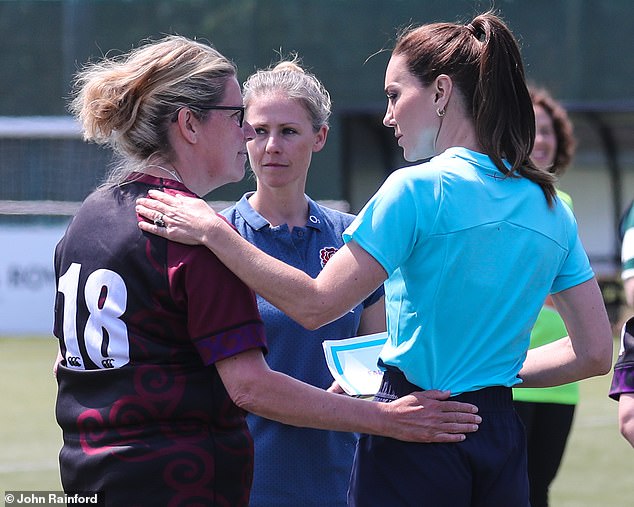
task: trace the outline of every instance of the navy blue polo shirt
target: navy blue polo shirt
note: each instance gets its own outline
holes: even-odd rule
[[[255,442],[255,457],[254,478],[250,506],[345,506],[347,490],[356,442],[355,434],[293,427],[248,414],[247,421]],[[247,202],[252,192],[244,195],[240,201],[222,213],[237,229],[242,236],[265,252],[307,273],[312,277],[316,277],[329,259],[343,244],[342,233],[355,217],[320,205],[308,197],[309,216],[305,226],[289,229],[287,225],[273,226]],[[363,309],[379,300],[383,294],[382,286],[364,302],[339,319],[315,331],[308,331],[258,295],[257,302],[265,327],[269,350],[266,359],[271,368],[321,388],[328,388],[333,380],[325,362],[322,346],[323,340],[356,336]]]

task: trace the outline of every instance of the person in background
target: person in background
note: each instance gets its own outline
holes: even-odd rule
[[[244,105],[235,65],[209,45],[172,35],[120,55],[90,64],[77,75],[71,109],[82,125],[85,139],[110,146],[120,160],[106,183],[86,198],[55,250],[56,294],[54,332],[59,341],[62,358],[57,368],[58,390],[56,416],[64,437],[59,459],[62,484],[66,492],[101,492],[110,506],[207,505],[248,505],[253,469],[253,442],[246,423],[246,410],[297,427],[378,433],[415,441],[458,441],[477,428],[478,418],[472,405],[443,400],[449,393],[416,393],[393,406],[342,396],[301,382],[269,368],[263,357],[268,344],[254,294],[206,248],[178,244],[139,230],[135,202],[152,188],[196,199],[227,183],[242,179],[247,158],[246,142],[255,138],[255,131],[244,119]],[[158,227],[166,226],[162,216],[152,222]]]
[[[531,507],[547,507],[550,487],[560,466],[572,425],[576,405],[579,399],[579,387],[576,382],[548,388],[520,388],[512,390],[515,407],[526,428]],[[529,88],[535,114],[536,136],[531,158],[537,167],[549,171],[559,179],[570,165],[576,144],[573,133],[573,126],[563,106],[544,88]],[[568,335],[564,322],[554,306],[552,298],[548,297],[531,332],[530,349],[535,348],[562,338]],[[572,209],[572,200],[568,194],[557,188],[558,198]]]
[[[612,376],[612,381],[608,395],[619,403],[619,410],[618,414],[619,422],[619,430],[625,439],[634,447],[634,317],[630,317],[624,325],[621,334],[621,346],[619,350],[619,355],[614,366],[614,372]]]
[[[355,217],[320,205],[305,194],[307,176],[313,153],[319,152],[326,143],[331,105],[330,96],[316,76],[304,71],[296,57],[252,74],[243,85],[243,96],[246,109],[245,118],[255,131],[255,136],[247,144],[250,165],[256,178],[256,191],[245,194],[237,204],[222,212],[244,238],[262,250],[315,278],[333,255],[343,244],[342,233]],[[357,437],[349,433],[299,428],[250,414],[247,421],[254,439],[255,451],[254,481],[249,504],[254,507],[347,506],[346,496]],[[261,297],[257,296],[258,307],[265,326],[269,349],[266,359],[271,368],[321,388],[327,389],[333,380],[325,362],[322,344],[323,339],[342,338],[385,331],[385,313],[383,291],[381,286],[375,293],[342,317],[317,330],[307,330]]]
[[[614,366],[613,375],[609,392],[609,397],[618,401],[618,415],[619,429],[623,437],[634,447],[634,318],[630,317],[623,327],[621,335],[621,343],[618,358]]]
[[[336,319],[361,302],[384,283],[388,339],[378,358],[385,372],[375,400],[388,405],[419,389],[447,389],[454,399],[477,404],[482,420],[479,430],[460,442],[427,445],[403,443],[390,438],[362,435],[357,445],[349,495],[350,506],[383,505],[453,507],[527,507],[529,498],[524,427],[513,408],[512,387],[521,382],[529,388],[557,385],[608,372],[611,366],[612,340],[610,325],[597,282],[579,238],[573,213],[556,198],[553,175],[535,166],[530,159],[535,133],[535,117],[516,40],[501,19],[489,11],[466,24],[436,23],[409,29],[400,35],[388,63],[385,78],[387,109],[383,122],[392,129],[407,161],[432,160],[394,171],[343,234],[345,242],[315,279],[268,255],[236,234],[203,200],[152,191],[138,202],[137,211],[149,221],[139,222],[140,229],[183,242],[204,245],[259,294],[303,325],[314,328]],[[549,292],[564,320],[570,336],[528,351],[530,331]],[[157,227],[150,220],[163,218],[166,227]]]
[[[622,327],[619,355],[615,364],[609,394],[610,398],[618,401],[618,415],[619,429],[623,437],[634,447],[634,318],[630,317]],[[634,206],[632,202],[625,211],[621,220],[619,233],[622,241],[621,250],[621,275],[625,298],[630,310],[634,309]]]
[[[619,233],[621,241],[621,276],[626,302],[630,309],[634,309],[634,200],[627,208],[622,217],[620,222]]]

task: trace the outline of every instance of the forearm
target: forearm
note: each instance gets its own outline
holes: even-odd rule
[[[263,417],[281,422],[285,424],[301,427],[350,432],[359,432],[389,436],[386,413],[382,409],[386,408],[372,402],[329,393],[324,390],[308,385],[276,371],[270,370],[261,381],[252,385],[252,389],[244,393],[234,401],[245,410]]]
[[[634,393],[624,393],[620,395],[619,402],[619,409],[618,413],[619,419],[619,425],[620,431],[624,438],[634,447]]]
[[[565,384],[593,376],[605,373],[597,371],[592,362],[586,361],[574,351],[570,337],[566,337],[549,344],[529,350],[525,361],[519,375],[523,382],[515,387],[547,387]]]
[[[136,211],[148,221],[139,221],[139,229],[185,244],[202,244],[215,253],[222,262],[252,289],[299,323],[310,329],[315,329],[345,314],[375,290],[388,276],[378,262],[357,245],[345,245],[332,257],[316,279],[264,253],[244,239],[224,220],[218,217],[203,200],[180,195],[174,196],[154,190],[149,190],[150,198],[138,198]],[[154,222],[160,217],[164,225],[160,227]]]
[[[210,230],[208,235],[203,238],[203,244],[212,251],[232,271],[253,290],[296,321],[308,328],[318,327],[337,318],[345,312],[332,310],[320,303],[317,282],[305,273],[263,252],[237,234],[225,224],[218,222]],[[319,320],[316,327],[314,323]]]
[[[368,401],[331,393],[297,380],[288,375],[269,369],[259,351],[248,351],[242,354],[224,360],[217,364],[218,370],[234,403],[245,410],[260,416],[294,426],[350,432],[362,432],[371,434],[395,436],[390,430],[390,422],[387,414],[390,407]]]
[[[566,325],[569,336],[543,346],[528,351],[526,360],[520,372],[525,387],[543,387],[563,384],[594,376],[608,373],[611,367],[613,340],[611,328],[599,288],[595,278],[553,296],[555,304]]]
[[[358,304],[381,284],[386,276],[384,272],[373,259],[358,246],[352,252],[347,244],[331,259],[317,278],[313,279],[305,273],[263,252],[237,234],[226,224],[216,220],[203,239],[203,244],[216,254],[220,260],[244,282],[256,292],[293,319],[309,329],[315,329],[340,317]],[[365,268],[362,262],[372,263],[371,269]]]
[[[216,367],[231,398],[240,407],[261,416],[294,426],[350,432],[360,432],[386,436],[406,441],[427,442],[455,442],[463,440],[465,433],[476,431],[481,420],[476,414],[477,408],[472,405],[451,401],[444,401],[449,396],[448,392],[431,391],[409,395],[389,404],[378,403],[327,392],[270,369],[259,350],[253,349],[217,362]]]

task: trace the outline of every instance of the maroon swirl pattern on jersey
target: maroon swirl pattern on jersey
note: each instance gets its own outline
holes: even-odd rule
[[[65,491],[102,491],[107,505],[118,506],[248,505],[253,463],[253,443],[245,421],[245,414],[230,398],[213,363],[249,349],[266,347],[262,323],[255,302],[255,296],[205,248],[180,245],[140,232],[134,210],[135,199],[152,187],[173,186],[172,191],[189,192],[177,183],[146,176],[112,190],[98,190],[86,200],[56,249],[55,265],[58,281],[73,265],[77,278],[76,302],[68,298],[69,291],[57,293],[54,330],[64,354],[70,340],[77,340],[81,361],[73,367],[64,361],[59,365],[56,416],[63,433],[64,443],[60,453],[60,473]],[[89,344],[83,334],[92,318],[86,299],[86,281],[93,273],[115,273],[123,282],[114,290],[98,290],[98,311],[108,307],[108,298],[123,297],[125,312],[121,315],[98,315],[104,321],[101,347],[96,347],[94,335]],[[129,361],[121,367],[107,367],[118,363],[107,356],[114,345],[129,352]],[[75,326],[64,325],[72,308]],[[118,319],[116,326],[109,327],[109,319]],[[100,352],[105,359],[94,356]]]

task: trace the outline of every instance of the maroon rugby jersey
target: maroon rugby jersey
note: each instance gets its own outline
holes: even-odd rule
[[[247,505],[252,478],[253,444],[245,422],[245,413],[231,401],[213,363],[252,348],[266,348],[263,327],[253,293],[205,247],[181,245],[141,231],[134,208],[137,197],[146,195],[149,188],[194,195],[175,181],[137,174],[127,183],[116,188],[97,190],[87,198],[54,251],[57,286],[54,332],[59,339],[64,358],[58,370],[57,420],[63,431],[64,444],[60,453],[60,473],[65,491],[103,491],[107,505],[126,506]]]

